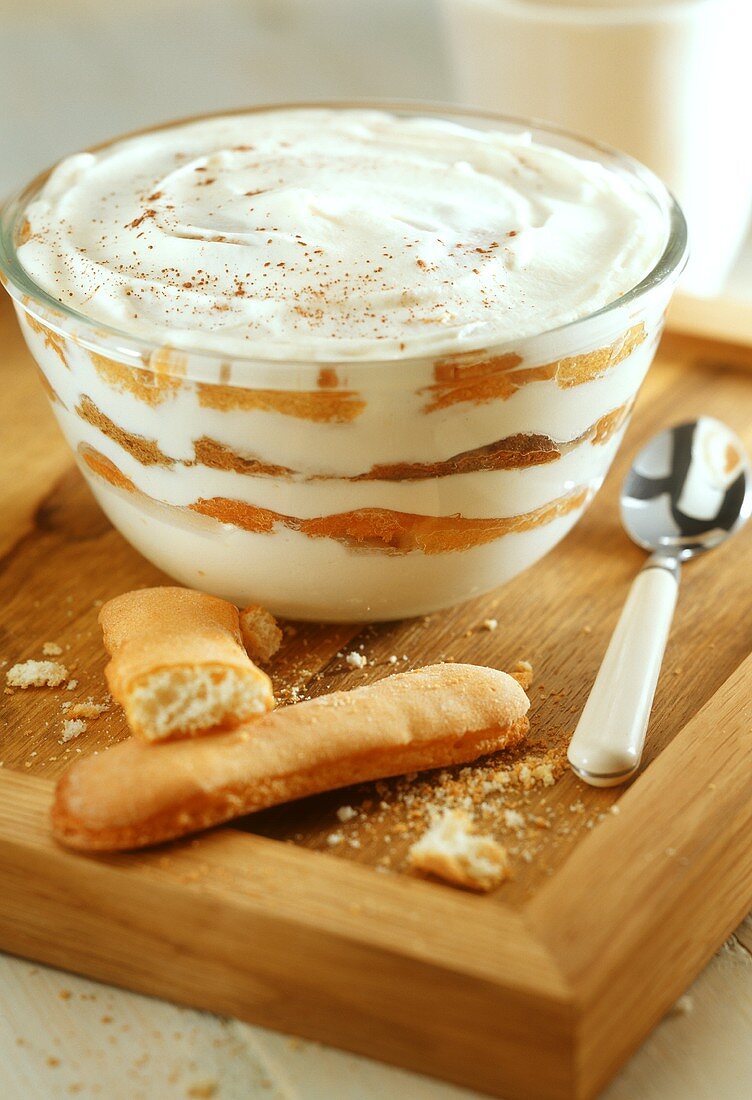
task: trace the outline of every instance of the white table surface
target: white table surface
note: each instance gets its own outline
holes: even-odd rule
[[[126,5],[90,0],[0,0],[0,100],[11,108],[0,113],[0,192],[16,185],[63,153],[123,130],[191,112],[264,100],[361,95],[449,98],[448,75],[430,0],[211,0],[132,0]],[[0,1097],[4,1100],[56,1100],[74,1096],[121,1100],[163,1100],[216,1097],[226,1100],[381,1100],[390,1096],[416,1100],[466,1100],[474,1094],[314,1044],[98,984],[33,963],[0,955]],[[602,1100],[747,1100],[752,1094],[752,920],[748,919],[714,958],[673,1012],[660,1024],[603,1095]],[[729,284],[734,297],[752,299],[752,246],[748,247]],[[107,65],[90,65],[92,56],[107,57]]]

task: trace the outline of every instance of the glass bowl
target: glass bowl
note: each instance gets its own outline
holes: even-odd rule
[[[16,256],[26,208],[45,181],[45,173],[5,204],[0,217],[0,276],[9,292],[56,417],[95,496],[114,526],[146,557],[178,581],[241,603],[258,602],[284,617],[325,621],[385,620],[433,612],[498,586],[537,561],[569,531],[597,493],[622,438],[635,398],[655,352],[669,299],[686,259],[686,230],[681,211],[662,183],[647,169],[616,152],[531,121],[416,104],[368,103],[397,113],[446,118],[479,128],[530,132],[535,140],[606,165],[643,186],[661,212],[667,245],[655,268],[630,292],[580,320],[499,346],[483,346],[454,355],[372,361],[229,358],[202,350],[176,351],[101,324],[59,303],[31,280]]]

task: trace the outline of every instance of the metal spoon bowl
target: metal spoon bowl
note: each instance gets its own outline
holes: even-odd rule
[[[660,432],[638,453],[621,491],[621,516],[624,527],[632,540],[652,554],[634,581],[567,753],[574,772],[593,786],[613,786],[628,780],[639,767],[650,713],[678,592],[680,563],[717,546],[745,523],[752,512],[752,474],[748,457],[740,440],[726,425],[708,416]]]
[[[655,436],[637,455],[622,487],[621,514],[623,525],[634,542],[650,551],[670,549],[683,561],[717,545],[746,521],[752,510],[752,482],[749,463],[742,444],[727,426],[714,418],[703,417],[698,420],[678,425]]]

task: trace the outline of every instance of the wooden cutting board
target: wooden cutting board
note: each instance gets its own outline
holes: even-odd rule
[[[123,985],[311,1037],[512,1098],[592,1097],[680,993],[752,904],[752,658],[752,587],[749,576],[752,525],[716,552],[687,566],[649,734],[645,771],[627,790],[598,791],[578,783],[565,767],[564,752],[630,583],[644,556],[620,532],[616,497],[630,454],[659,427],[703,413],[724,419],[752,446],[752,349],[693,337],[667,335],[614,468],[591,510],[564,543],[529,572],[485,598],[427,618],[374,626],[290,626],[272,674],[282,701],[356,685],[443,658],[509,668],[520,657],[533,663],[532,742],[526,753],[494,762],[509,778],[503,797],[483,794],[486,766],[426,778],[366,786],[275,809],[199,838],[134,855],[88,859],[59,850],[48,837],[47,814],[53,782],[76,756],[105,748],[128,734],[115,706],[63,744],[64,703],[106,699],[97,612],[101,602],[124,590],[166,580],[112,530],[85,486],[56,428],[6,300],[0,306],[5,390],[1,418],[0,658],[8,664],[41,656],[44,643],[59,644],[74,687],[0,694],[0,948]],[[512,854],[513,878],[493,895],[479,898],[409,875],[404,856],[432,806],[447,798],[467,803]],[[368,657],[367,668],[352,671],[343,656],[354,648]],[[344,823],[336,812],[345,805],[357,813]]]

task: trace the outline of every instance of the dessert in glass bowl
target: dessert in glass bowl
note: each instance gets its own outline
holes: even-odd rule
[[[5,204],[0,235],[0,269],[58,420],[95,495],[112,522],[137,549],[177,580],[241,603],[260,602],[283,616],[320,620],[376,620],[426,613],[491,589],[533,563],[560,540],[586,508],[608,470],[659,337],[666,307],[687,252],[683,217],[662,183],[645,168],[609,150],[528,122],[440,109],[315,105],[263,108],[184,122],[130,136],[67,159]]]

